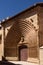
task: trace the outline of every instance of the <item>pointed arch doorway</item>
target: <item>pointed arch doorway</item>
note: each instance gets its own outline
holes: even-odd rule
[[[19,46],[19,60],[22,61],[27,61],[28,57],[28,47],[26,45],[23,45]]]

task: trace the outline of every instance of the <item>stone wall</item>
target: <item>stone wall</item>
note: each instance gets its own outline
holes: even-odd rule
[[[43,46],[43,7],[39,7],[38,17],[39,23],[39,46]]]

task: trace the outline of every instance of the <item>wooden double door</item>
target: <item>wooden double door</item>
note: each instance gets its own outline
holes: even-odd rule
[[[27,46],[23,45],[24,46],[20,46],[19,49],[19,60],[22,61],[26,61],[28,57],[28,50]]]

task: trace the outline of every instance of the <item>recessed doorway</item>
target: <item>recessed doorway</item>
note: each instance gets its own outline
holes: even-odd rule
[[[19,60],[22,61],[26,61],[28,57],[28,47],[26,45],[23,45],[19,46]]]

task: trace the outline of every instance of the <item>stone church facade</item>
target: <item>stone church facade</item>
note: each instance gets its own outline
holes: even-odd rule
[[[39,63],[40,61],[40,56],[39,51],[41,46],[43,46],[43,3],[39,3],[33,6],[18,14],[12,17],[8,18],[8,17],[4,20],[1,22],[1,26],[2,26],[0,30],[3,32],[0,34],[1,35],[2,35],[0,39],[1,39],[1,44],[0,42],[1,49],[0,50],[1,52],[0,57],[2,60],[2,56],[7,60],[12,61],[10,60],[15,61],[26,61],[35,62]]]

